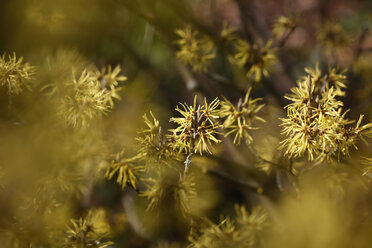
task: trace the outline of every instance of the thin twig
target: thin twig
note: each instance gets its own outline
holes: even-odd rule
[[[278,45],[279,48],[283,47],[288,40],[295,30],[297,26],[292,26],[290,29],[282,38],[279,42]]]
[[[248,23],[249,23],[247,12],[244,4],[242,0],[235,0],[236,3],[239,9],[240,17],[241,21],[241,25],[242,25],[245,37],[250,44],[253,44],[254,40],[252,35],[248,27]]]
[[[176,59],[175,64],[176,68],[181,76],[186,86],[187,90],[191,91],[191,92],[195,91],[198,87],[198,83],[191,72],[189,71],[187,67],[178,61]]]
[[[238,179],[227,174],[216,170],[212,170],[210,169],[206,171],[208,172],[207,173],[216,177],[232,183],[242,187],[245,188],[249,189],[253,191],[263,193],[262,188],[257,182],[249,183],[247,182],[249,181],[244,181],[240,179]]]
[[[189,166],[192,161],[191,160],[191,156],[192,158],[193,154],[192,152],[188,154],[184,162],[185,168],[184,172],[187,173]]]
[[[360,56],[363,50],[363,48],[362,46],[369,32],[369,28],[364,28],[359,36],[357,43],[357,45],[354,56],[354,61],[356,61]]]

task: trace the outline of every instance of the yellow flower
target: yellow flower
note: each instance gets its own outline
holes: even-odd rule
[[[235,208],[236,214],[236,218],[234,219],[227,217],[221,220],[219,224],[216,224],[206,219],[205,227],[199,231],[201,232],[190,235],[189,239],[191,243],[189,247],[192,248],[197,248],[212,247],[216,248],[235,247],[246,248],[257,247],[261,240],[269,225],[269,217],[266,211],[261,207],[255,207],[249,215],[245,207],[236,205]]]
[[[79,78],[74,78],[72,84],[69,84],[71,93],[64,98],[60,107],[60,113],[69,125],[71,125],[74,127],[78,125],[84,127],[88,125],[90,121],[99,115],[99,113],[103,113],[107,112],[110,108],[106,103],[104,93],[99,87],[96,82],[91,80],[91,76],[88,71],[84,70],[81,74]]]
[[[224,22],[223,25],[223,27],[220,34],[221,38],[225,41],[233,41],[237,39],[238,39],[238,35],[236,34],[236,30],[237,31],[235,27],[231,26],[226,22]]]
[[[136,189],[137,179],[138,174],[143,171],[143,167],[135,163],[141,158],[140,154],[130,158],[125,158],[124,155],[124,150],[120,151],[122,152],[113,155],[114,159],[111,161],[111,165],[110,166],[107,170],[105,174],[105,177],[109,180],[111,180],[114,175],[117,174],[117,183],[119,183],[122,187],[123,190],[127,184],[131,185],[134,189]]]
[[[251,48],[250,44],[246,41],[242,39],[237,39],[235,45],[234,43],[234,47],[235,53],[232,53],[229,57],[229,62],[240,67],[244,67],[245,65],[248,61],[250,57],[251,53]]]
[[[159,206],[163,206],[169,207],[171,201],[171,206],[175,207],[175,209],[180,211],[185,216],[189,211],[188,204],[192,198],[196,196],[195,181],[195,176],[191,173],[186,173],[188,174],[181,173],[174,169],[170,168],[161,168],[156,171],[156,176],[147,179],[147,188],[145,191],[141,192],[141,196],[146,197],[149,201],[147,210],[152,210]]]
[[[10,54],[7,61],[4,53],[0,58],[0,86],[6,87],[9,94],[19,94],[25,88],[31,89],[29,84],[32,78],[35,73],[35,67],[29,65],[29,63],[23,63],[23,57],[17,58],[14,52],[12,57]]]
[[[254,81],[257,82],[261,81],[261,79],[262,75],[266,77],[269,77],[269,72],[270,72],[277,61],[276,50],[275,48],[271,48],[272,42],[270,39],[263,47],[261,47],[256,44],[253,47],[251,53],[251,62],[252,66],[251,67],[247,73],[247,77],[253,77]]]
[[[247,143],[251,143],[253,139],[249,133],[249,130],[258,129],[252,125],[255,120],[262,122],[265,122],[265,120],[256,114],[263,108],[264,104],[258,105],[257,102],[263,99],[260,98],[252,99],[250,95],[252,88],[249,88],[244,98],[245,99],[239,99],[237,106],[234,105],[229,101],[225,98],[221,103],[221,107],[219,113],[220,118],[225,118],[223,125],[223,127],[227,129],[231,129],[226,135],[226,136],[230,134],[235,133],[234,144],[240,144],[242,138],[244,138]]]
[[[343,103],[335,98],[341,95],[342,89],[347,86],[340,81],[346,79],[342,76],[337,78],[334,74],[334,69],[329,69],[330,73],[321,77],[321,71],[316,66],[315,70],[311,69],[306,70],[310,75],[297,82],[297,87],[291,89],[292,94],[285,97],[293,102],[286,106],[287,112],[287,118],[282,118],[283,133],[288,137],[281,142],[281,149],[286,148],[286,154],[292,157],[300,157],[307,152],[309,160],[314,160],[316,154],[319,162],[334,155],[349,155],[349,147],[357,148],[356,144],[359,138],[363,139],[363,136],[371,136],[372,123],[361,126],[363,116],[362,114],[354,128],[349,125],[355,121],[350,121],[345,117],[348,111],[342,112]]]
[[[284,35],[285,32],[288,31],[293,30],[298,24],[298,17],[295,15],[291,15],[289,16],[280,16],[275,20],[272,31],[276,38],[279,38]]]
[[[238,66],[243,68],[248,67],[247,75],[248,79],[252,77],[255,82],[261,81],[262,75],[268,77],[270,72],[277,61],[276,49],[271,47],[273,42],[270,39],[265,45],[258,43],[251,45],[244,40],[238,39],[234,45],[234,49],[233,53],[229,57],[230,63]]]
[[[212,146],[212,142],[217,143],[222,142],[215,136],[220,133],[216,130],[220,127],[220,125],[217,119],[219,118],[218,111],[219,102],[218,98],[215,99],[208,105],[206,98],[203,105],[196,105],[197,97],[195,96],[193,105],[189,106],[181,103],[183,110],[177,106],[176,109],[183,117],[171,118],[171,122],[178,124],[178,127],[170,130],[173,134],[172,136],[175,140],[174,147],[181,152],[184,151],[187,153],[194,153],[199,152],[201,155],[203,150],[211,153],[210,148]]]
[[[85,127],[89,125],[92,120],[109,111],[113,108],[114,104],[113,99],[121,99],[117,92],[121,89],[118,85],[120,81],[126,80],[126,77],[122,76],[118,76],[121,71],[120,66],[115,67],[113,71],[109,65],[106,73],[106,68],[104,68],[100,71],[98,70],[94,71],[84,70],[81,73],[80,77],[76,78],[74,71],[72,83],[67,83],[66,85],[68,94],[65,96],[60,105],[60,115],[66,120],[67,124],[74,127],[78,126]]]
[[[76,248],[83,247],[89,247],[104,248],[109,246],[114,243],[110,241],[103,241],[109,237],[110,227],[107,221],[105,211],[102,209],[93,209],[95,210],[90,210],[85,218],[76,219],[72,219],[70,225],[67,230],[67,236],[65,242],[65,247],[72,247]]]
[[[333,23],[329,21],[328,21],[324,23],[324,24],[319,30],[317,36],[318,40],[323,43],[326,52],[329,53],[333,51],[336,51],[347,46],[349,43],[349,38],[344,31],[341,25],[337,23]]]
[[[126,81],[127,77],[118,75],[121,73],[121,68],[118,64],[113,71],[110,65],[109,65],[106,70],[106,67],[100,70],[96,69],[95,71],[91,73],[91,78],[92,80],[96,80],[99,85],[101,90],[104,90],[104,93],[106,104],[113,108],[114,104],[113,100],[114,98],[120,100],[120,95],[118,95],[118,93],[122,88],[118,86],[120,81]]]
[[[235,205],[236,219],[237,224],[239,232],[240,232],[241,236],[246,238],[250,247],[254,247],[258,244],[261,237],[264,232],[269,225],[269,217],[267,212],[264,208],[260,206],[253,208],[251,213],[249,213],[244,206]]]
[[[145,129],[140,132],[141,136],[136,138],[138,142],[139,140],[140,146],[139,153],[146,161],[150,167],[146,166],[145,169],[150,169],[151,166],[162,165],[170,165],[172,161],[179,160],[179,155],[173,148],[173,140],[163,134],[159,121],[155,117],[152,112],[150,112],[152,120],[149,119],[146,114],[143,117],[148,129]]]
[[[216,57],[214,45],[211,39],[206,36],[199,35],[198,31],[193,31],[189,25],[184,29],[177,29],[176,34],[181,38],[175,42],[179,46],[179,50],[176,54],[176,57],[185,64],[191,66],[193,71],[206,71],[208,66],[211,62],[212,59]]]

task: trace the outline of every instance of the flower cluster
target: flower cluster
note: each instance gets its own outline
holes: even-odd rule
[[[269,225],[269,217],[266,211],[261,207],[255,207],[249,215],[245,207],[236,205],[235,209],[236,213],[236,217],[235,221],[228,218],[223,219],[218,225],[208,221],[208,226],[204,228],[200,231],[200,235],[192,235],[190,238],[191,244],[188,248],[199,248],[214,247],[218,248],[229,247],[239,247],[244,248],[261,247],[261,237]]]
[[[349,37],[348,37],[340,24],[328,21],[319,29],[317,38],[323,43],[326,52],[334,51],[341,48],[346,47],[349,43]]]
[[[257,82],[261,81],[262,75],[268,77],[270,72],[277,61],[276,48],[272,48],[272,42],[270,39],[266,44],[258,43],[250,44],[246,41],[242,39],[238,39],[233,45],[234,48],[232,54],[228,57],[231,63],[240,67],[248,68],[247,74],[246,74],[248,78],[253,78],[254,81]]]
[[[179,50],[175,56],[185,64],[191,66],[193,71],[205,71],[213,58],[216,56],[215,51],[214,45],[210,38],[206,36],[199,35],[198,31],[192,30],[190,26],[188,26],[184,29],[180,29],[176,30],[176,34],[181,38],[175,42],[179,46]]]
[[[170,121],[176,123],[178,127],[170,130],[175,141],[174,148],[178,149],[180,152],[184,151],[187,153],[195,153],[199,152],[201,155],[203,151],[210,152],[211,142],[218,143],[221,141],[215,136],[220,133],[216,130],[222,126],[218,123],[219,113],[218,107],[220,102],[216,97],[209,105],[204,98],[204,105],[196,105],[197,97],[195,96],[193,105],[191,106],[181,103],[182,109],[177,106],[176,109],[182,116],[182,117],[171,118]]]
[[[95,81],[99,83],[100,83],[100,88],[104,93],[104,103],[112,108],[114,105],[113,99],[120,99],[120,95],[119,97],[118,92],[119,91],[123,88],[119,87],[119,82],[128,80],[127,79],[127,77],[118,75],[120,74],[122,69],[119,65],[117,66],[112,70],[110,64],[107,68],[105,67],[100,70],[98,69],[94,69],[96,70],[91,73],[91,80]]]
[[[251,143],[253,139],[249,133],[249,130],[256,129],[258,128],[253,126],[253,122],[256,121],[265,122],[265,120],[256,114],[263,108],[264,104],[258,104],[259,101],[263,99],[259,98],[253,99],[250,96],[252,88],[249,88],[243,100],[241,97],[235,107],[230,101],[225,98],[221,103],[221,107],[218,115],[222,118],[225,118],[223,125],[223,127],[227,129],[231,129],[226,135],[230,134],[235,133],[234,144],[240,144],[242,138],[248,143]]]
[[[23,63],[23,57],[17,58],[14,52],[12,57],[10,54],[7,61],[5,53],[0,58],[0,86],[7,88],[8,94],[12,95],[15,94],[19,94],[25,88],[31,89],[29,84],[31,79],[35,72],[35,68],[28,63]]]
[[[292,157],[299,157],[306,153],[308,154],[308,159],[313,160],[316,155],[318,160],[322,161],[325,157],[329,158],[334,155],[348,155],[350,146],[357,148],[356,143],[359,138],[363,138],[362,135],[370,136],[372,131],[372,123],[361,125],[363,117],[362,114],[354,127],[350,126],[354,121],[348,120],[345,116],[348,111],[342,112],[343,103],[335,97],[344,95],[343,88],[346,87],[344,83],[344,76],[338,74],[331,68],[330,73],[323,75],[317,66],[315,69],[307,69],[308,77],[304,78],[297,83],[297,87],[291,89],[292,93],[285,98],[293,102],[286,106],[288,117],[282,119],[283,133],[288,137],[281,142],[281,148],[286,148],[286,154]]]
[[[241,236],[248,240],[248,247],[256,247],[260,243],[260,239],[263,234],[266,230],[269,225],[269,217],[265,209],[260,206],[253,208],[251,213],[248,213],[244,206],[235,205],[236,219],[237,225],[240,230],[242,234]]]
[[[150,210],[160,206],[168,205],[171,204],[177,210],[184,215],[189,212],[188,204],[192,198],[196,195],[195,183],[195,179],[192,173],[185,174],[180,172],[175,169],[165,168],[167,169],[161,168],[156,172],[156,177],[148,178],[146,181],[147,186],[147,190],[143,191],[140,195],[146,197],[149,201],[148,209]]]
[[[105,174],[105,176],[109,181],[117,172],[117,183],[119,183],[122,187],[123,190],[127,184],[128,184],[135,189],[136,189],[137,180],[137,176],[143,169],[143,167],[135,163],[140,159],[139,155],[133,156],[135,157],[125,158],[124,155],[124,150],[120,151],[122,152],[113,155],[114,159],[111,161],[111,165],[110,166],[107,170]]]
[[[268,77],[270,72],[277,60],[276,49],[272,47],[272,41],[270,40],[265,44],[261,41],[251,44],[237,35],[235,28],[226,24],[225,22],[220,34],[222,42],[225,44],[229,54],[229,59],[230,63],[247,70],[246,76],[253,79],[256,83],[262,80],[262,75]],[[214,45],[213,41],[206,36],[201,36],[197,31],[193,31],[189,25],[186,29],[176,29],[176,33],[182,38],[176,41],[179,47],[179,50],[176,55],[177,58],[187,65],[191,65],[194,71],[206,71],[207,67],[216,56]]]
[[[75,73],[72,81],[66,85],[69,93],[62,101],[60,113],[69,125],[74,127],[78,125],[84,127],[88,125],[91,120],[113,108],[113,99],[121,99],[117,92],[119,91],[118,82],[127,80],[125,76],[118,76],[121,70],[118,65],[113,71],[109,65],[107,72],[105,68],[100,71],[99,70],[91,71],[83,70],[79,77],[76,78]]]
[[[171,161],[178,160],[178,154],[173,148],[174,140],[163,134],[163,132],[159,122],[155,117],[152,112],[150,112],[152,119],[150,121],[146,114],[143,116],[147,129],[145,129],[140,132],[141,136],[136,138],[140,145],[139,154],[153,165],[160,165],[164,164],[168,166]]]
[[[305,68],[305,72],[311,77],[311,81],[317,91],[319,91],[324,88],[328,86],[329,87],[333,86],[336,96],[345,96],[345,90],[347,86],[348,81],[347,81],[345,73],[346,72],[345,70],[341,71],[336,68],[329,68],[328,73],[324,74],[322,74],[322,72],[319,67],[320,66],[317,62],[314,68]],[[306,81],[308,76],[303,76],[301,81]]]
[[[103,113],[108,110],[108,106],[105,104],[105,100],[104,93],[95,82],[90,79],[91,77],[90,73],[84,70],[78,78],[74,78],[72,84],[70,85],[72,93],[66,96],[61,107],[61,112],[66,120],[66,122],[74,127],[77,125],[86,126],[88,125],[89,121],[96,117],[99,113]]]
[[[65,243],[63,247],[70,247],[75,248],[86,247],[103,248],[108,247],[114,243],[110,241],[103,241],[109,237],[110,227],[107,221],[105,211],[101,209],[93,209],[95,210],[90,210],[85,218],[75,219],[71,220],[72,225],[68,227]]]

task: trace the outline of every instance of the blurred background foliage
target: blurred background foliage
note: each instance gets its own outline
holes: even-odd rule
[[[278,148],[282,139],[280,121],[287,113],[283,109],[290,101],[284,97],[304,73],[304,67],[315,67],[316,62],[324,72],[331,66],[346,70],[348,82],[343,110],[350,109],[349,118],[357,120],[362,113],[365,121],[372,122],[372,2],[368,0],[176,0],[1,0],[0,5],[0,54],[6,59],[14,52],[36,68],[30,87],[15,95],[9,93],[6,87],[0,87],[0,243],[2,247],[279,247],[369,247],[372,241],[371,188],[368,177],[372,177],[371,148],[361,142],[350,157],[323,162],[317,166],[306,159],[289,160]],[[195,95],[210,102],[217,97],[225,97],[235,105],[251,86],[254,98],[260,97],[265,104],[261,115],[267,122],[259,122],[259,129],[251,132],[253,143],[239,146],[233,144],[233,135],[220,138],[224,141],[215,147],[213,154],[193,155],[188,176],[181,176],[185,157],[179,158],[177,166],[168,165],[151,170],[142,168],[137,157],[139,131],[147,128],[141,116],[151,111],[159,120],[164,131],[175,126],[168,119],[181,115],[174,108],[181,101],[191,105]],[[122,89],[113,109],[99,114],[97,120],[80,127],[66,126],[66,117],[57,114],[66,93],[63,87],[72,83],[72,71],[76,72],[75,80],[85,70],[96,71],[109,65],[113,68],[121,64],[120,76],[128,78],[119,84]],[[271,40],[276,60],[267,74],[257,80],[229,61],[228,49],[244,49],[244,41],[241,46],[224,48],[224,37],[220,35],[226,24],[235,29],[236,35],[248,43],[267,44]],[[193,65],[186,66],[178,58],[180,34],[176,32],[188,27],[207,37],[216,47],[207,69],[193,71]],[[105,172],[115,158],[118,165],[147,177],[137,183],[117,184],[114,180],[105,180]],[[116,159],[123,147],[126,160]],[[143,192],[147,184],[152,189]]]

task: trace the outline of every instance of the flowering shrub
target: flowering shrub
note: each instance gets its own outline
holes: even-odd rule
[[[369,247],[372,227],[371,205],[372,155],[370,146],[372,135],[371,20],[369,1],[305,1],[301,2],[228,0],[192,1],[181,0],[105,1],[100,0],[34,1],[17,0],[0,2],[0,15],[7,27],[0,25],[2,36],[0,63],[0,247],[71,247],[82,248],[129,247],[186,248],[315,247]]]

